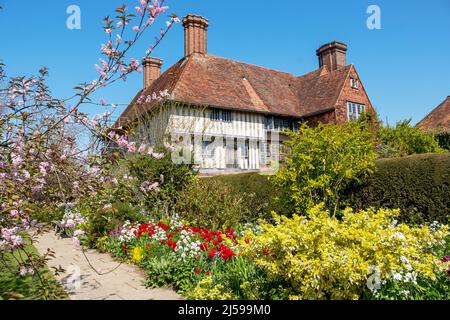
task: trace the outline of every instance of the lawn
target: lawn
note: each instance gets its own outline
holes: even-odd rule
[[[60,285],[58,284],[51,271],[46,267],[40,269],[39,275],[19,277],[18,272],[18,260],[20,256],[24,257],[28,255],[37,255],[38,253],[28,237],[26,241],[26,246],[20,250],[16,250],[13,254],[0,251],[0,300],[53,300],[68,299],[67,295]],[[45,282],[45,286],[43,286],[39,276],[42,277],[43,282]]]

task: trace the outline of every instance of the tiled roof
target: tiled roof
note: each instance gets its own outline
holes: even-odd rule
[[[445,100],[430,113],[423,119],[417,124],[417,127],[429,132],[450,132],[450,95]]]
[[[167,89],[172,100],[207,106],[214,106],[224,108],[296,117],[300,117],[327,111],[335,107],[346,78],[350,71],[352,64],[336,71],[329,72],[327,68],[323,67],[305,75],[298,77],[291,74],[231,60],[210,55],[192,54],[176,63],[164,73],[148,88],[144,92],[140,91],[134,100],[124,112],[120,118],[129,118],[131,114],[138,114],[147,109],[151,108],[151,104],[136,105],[136,101],[142,94],[146,96]]]

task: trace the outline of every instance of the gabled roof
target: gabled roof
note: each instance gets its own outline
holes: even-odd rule
[[[441,132],[450,132],[450,95],[445,100],[416,125],[418,127],[425,131],[438,133]]]
[[[167,89],[171,100],[214,107],[294,117],[302,117],[312,114],[318,114],[332,110],[336,104],[352,65],[346,66],[338,70],[330,72],[325,66],[299,77],[286,73],[211,55],[193,54],[180,60],[159,77],[150,87],[143,91],[141,90],[120,118],[129,118],[133,114],[138,114],[151,108],[151,104],[136,105],[136,100],[142,95],[147,96]]]

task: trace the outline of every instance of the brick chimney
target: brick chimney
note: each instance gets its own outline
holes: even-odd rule
[[[330,71],[338,70],[346,65],[346,59],[347,45],[341,42],[334,41],[320,47],[316,52],[319,59],[319,67],[326,65]]]
[[[144,89],[145,89],[151,86],[154,81],[160,77],[161,73],[161,68],[163,61],[159,59],[150,57],[147,57],[143,59],[142,63],[144,71]]]
[[[189,14],[183,18],[183,25],[185,33],[185,58],[193,53],[207,54],[207,31],[209,23],[207,19],[201,16]]]

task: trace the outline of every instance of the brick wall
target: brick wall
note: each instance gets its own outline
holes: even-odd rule
[[[349,76],[359,81],[359,89],[352,88],[350,82],[350,78],[345,79],[345,83],[336,107],[336,121],[339,123],[343,123],[347,121],[347,102],[352,102],[365,105],[366,107],[366,112],[373,114],[375,114],[375,111],[366,92],[362,83],[353,65],[350,71]]]

